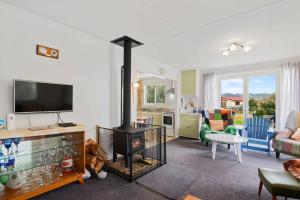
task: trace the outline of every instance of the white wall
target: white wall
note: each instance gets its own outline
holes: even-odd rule
[[[0,3],[0,87],[0,118],[4,118],[6,114],[13,112],[13,79],[20,79],[49,82],[72,84],[74,85],[74,112],[61,114],[64,121],[71,121],[85,124],[87,132],[89,137],[95,138],[95,126],[98,124],[105,127],[109,127],[118,126],[120,122],[120,71],[123,61],[123,50],[107,41],[101,40],[92,36],[38,16],[31,13],[8,5],[3,3]],[[133,63],[132,70],[133,77],[136,77],[136,71],[140,71],[158,74],[159,67],[164,67],[167,72],[165,76],[172,79],[177,79],[179,71],[165,65],[139,55],[134,55],[132,59]],[[35,55],[35,48],[37,44],[40,44],[59,49],[61,57],[57,60]],[[31,116],[31,122],[33,126],[55,124],[57,119],[55,114],[35,114]],[[17,115],[17,127],[28,127],[27,115]],[[103,138],[103,142],[106,149],[110,148],[111,142],[111,137]],[[135,108],[133,105],[133,117],[135,117]]]
[[[111,63],[110,59],[110,47],[108,43],[102,42],[90,36],[66,27],[13,7],[0,3],[0,22],[1,26],[0,33],[0,89],[1,93],[0,102],[0,117],[3,118],[5,114],[13,112],[13,79],[20,79],[49,82],[74,84],[74,113],[61,114],[64,121],[72,121],[85,124],[90,137],[95,137],[95,125],[100,124],[109,125],[109,87],[110,78],[109,76]],[[60,50],[60,58],[57,60],[35,55],[35,48],[36,44],[43,44]],[[56,114],[35,114],[31,116],[31,121],[33,126],[52,124],[56,122]],[[17,127],[28,127],[27,115],[17,115]]]

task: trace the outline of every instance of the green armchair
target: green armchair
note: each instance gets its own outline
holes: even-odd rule
[[[232,110],[228,109],[216,109],[212,110],[204,111],[203,110],[202,115],[205,119],[205,122],[202,124],[200,132],[200,137],[201,141],[205,142],[208,147],[208,142],[210,142],[209,140],[205,138],[205,135],[208,134],[212,134],[225,133],[234,135],[237,133],[237,129],[233,124],[233,114]],[[222,120],[224,129],[219,131],[216,131],[211,128],[210,124],[210,120]]]

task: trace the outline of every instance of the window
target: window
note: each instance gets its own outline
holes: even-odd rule
[[[144,91],[144,103],[145,105],[150,104],[164,104],[165,102],[165,86],[163,85],[146,85]]]
[[[153,85],[149,86],[146,86],[146,91],[145,89],[146,93],[146,104],[154,104],[155,102],[155,86]]]

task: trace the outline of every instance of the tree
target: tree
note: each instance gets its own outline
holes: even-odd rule
[[[146,98],[147,96],[147,103],[155,103],[155,86],[153,85],[149,85],[148,87],[147,85],[146,96],[147,94]]]
[[[249,111],[253,112],[254,111],[257,109],[257,102],[254,98],[250,98],[249,101]]]
[[[260,104],[259,107],[256,112],[257,116],[268,115],[274,115],[275,111],[275,94],[272,94],[272,95],[266,98],[265,101]]]

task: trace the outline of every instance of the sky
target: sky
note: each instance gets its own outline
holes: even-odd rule
[[[270,94],[275,92],[276,84],[275,76],[257,76],[255,77],[249,77],[249,84],[248,82],[249,88],[249,93],[257,94],[260,93],[265,93]],[[241,79],[230,79],[226,80],[222,80],[221,83],[222,93],[242,94],[243,92],[243,80]]]

